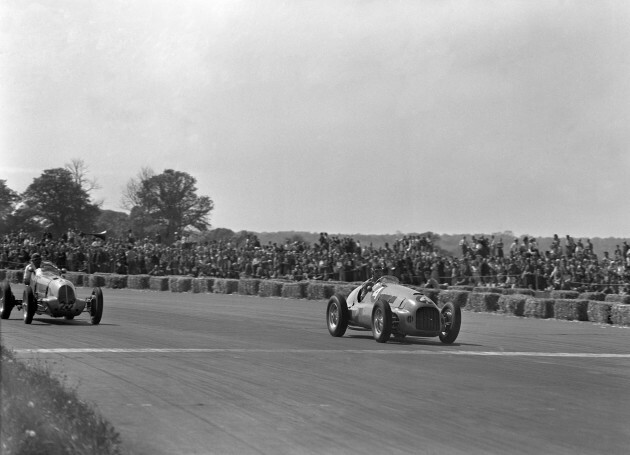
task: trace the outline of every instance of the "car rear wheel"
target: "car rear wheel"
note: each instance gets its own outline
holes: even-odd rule
[[[327,308],[327,324],[329,332],[333,337],[340,337],[344,335],[348,326],[348,311],[346,299],[342,294],[334,294],[329,300]]]
[[[4,281],[1,286],[0,291],[0,319],[8,319],[15,304],[15,300],[8,281]]]
[[[67,320],[73,320],[75,316],[73,315],[67,315],[63,317]]]
[[[23,302],[24,320],[25,324],[31,324],[37,309],[37,302],[33,291],[31,287],[27,286],[24,290],[23,298]]]
[[[439,337],[442,342],[446,344],[451,344],[456,340],[460,331],[461,323],[461,308],[450,302],[445,304],[441,311],[442,314],[445,320],[445,325],[444,330],[440,333]]]
[[[373,336],[376,341],[380,343],[384,343],[388,341],[391,335],[392,319],[392,312],[388,302],[380,300],[374,306],[372,313],[372,326]]]
[[[98,287],[94,289],[91,304],[90,310],[91,322],[92,325],[98,325],[100,322],[102,317],[104,300],[101,288]]]

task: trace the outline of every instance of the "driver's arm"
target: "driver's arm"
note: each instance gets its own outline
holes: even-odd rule
[[[23,282],[25,285],[29,285],[30,283],[32,274],[35,272],[31,264],[30,264],[26,266],[24,273]]]

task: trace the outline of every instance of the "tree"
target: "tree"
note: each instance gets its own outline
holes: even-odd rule
[[[42,175],[34,180],[22,195],[23,204],[16,212],[16,217],[24,223],[34,223],[42,229],[45,229],[58,236],[70,228],[86,231],[93,231],[96,220],[100,213],[99,207],[95,204],[90,203],[89,195],[74,179],[72,174],[69,170],[62,168],[44,170]]]
[[[83,159],[75,158],[70,161],[72,162],[65,164],[65,169],[71,172],[74,182],[78,184],[85,192],[89,194],[93,190],[101,188],[96,179],[97,178],[88,179],[87,174],[89,170]]]
[[[213,202],[208,196],[197,196],[196,179],[187,173],[168,169],[161,174],[155,176],[151,170],[145,168],[136,180],[131,180],[128,184],[124,200],[129,205],[133,205],[131,212],[132,221],[139,219],[144,221],[149,220],[162,227],[165,241],[170,242],[177,231],[181,232],[192,228],[201,231],[205,231],[211,226],[207,219],[214,206]],[[145,231],[150,231],[149,226],[145,226]]]
[[[12,225],[11,221],[12,215],[20,198],[18,193],[10,188],[6,184],[6,180],[0,180],[0,232],[8,232],[11,228]]]

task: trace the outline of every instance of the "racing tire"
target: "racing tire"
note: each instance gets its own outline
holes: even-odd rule
[[[327,325],[329,333],[334,337],[340,337],[344,335],[347,329],[349,320],[347,304],[345,297],[340,294],[334,294],[329,300],[327,307]]]
[[[386,343],[390,338],[392,330],[392,314],[390,304],[379,299],[374,306],[372,312],[372,330],[374,339],[379,343]]]
[[[73,315],[66,315],[63,317],[67,320],[73,320],[75,316]]]
[[[11,312],[14,307],[15,303],[15,299],[8,281],[4,281],[1,286],[0,293],[1,291],[0,300],[0,319],[9,319]]]
[[[445,319],[446,325],[445,330],[439,334],[440,341],[445,344],[452,344],[457,338],[459,334],[461,326],[461,307],[450,302],[445,304],[441,311],[441,312]]]
[[[90,320],[92,325],[98,325],[101,321],[103,310],[103,305],[104,301],[102,291],[100,287],[98,287],[93,289],[93,296],[90,308]]]
[[[24,324],[31,324],[37,309],[37,301],[34,294],[33,290],[29,285],[24,289],[23,298],[23,303],[22,303],[24,314],[23,312]]]

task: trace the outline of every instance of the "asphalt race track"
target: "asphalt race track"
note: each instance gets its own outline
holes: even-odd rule
[[[436,339],[411,338],[402,343],[376,344],[370,332],[348,331],[342,339],[329,336],[325,322],[326,302],[211,294],[197,294],[104,289],[105,307],[101,326],[90,326],[87,313],[69,321],[37,315],[30,327],[22,322],[22,312],[16,310],[0,324],[2,342],[24,360],[38,359],[77,388],[84,400],[93,402],[120,433],[128,454],[627,454],[630,450],[630,329],[588,323],[532,319],[463,312],[462,332],[454,345],[443,345]],[[89,289],[78,288],[80,298],[88,295]],[[12,285],[16,295],[21,295],[22,286]]]

